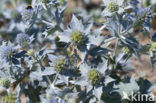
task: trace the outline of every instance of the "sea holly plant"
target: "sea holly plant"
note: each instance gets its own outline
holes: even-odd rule
[[[104,64],[100,64],[100,65],[95,68],[97,69],[89,67],[87,64],[82,64],[80,67],[80,72],[82,73],[80,77],[79,76],[77,80],[73,82],[76,86],[77,85],[83,86],[84,89],[85,87],[86,97],[83,97],[78,98],[78,100],[81,98],[82,98],[82,101],[85,102],[91,99],[91,101],[95,101],[94,102],[96,101],[95,97],[96,98],[99,100],[101,100],[101,97],[104,85],[113,81],[114,81],[114,79],[106,75],[105,72],[107,68],[106,69],[107,63],[107,62]],[[82,92],[84,92],[83,90]]]
[[[103,12],[104,17],[105,16],[109,16],[107,17],[112,16],[117,13],[122,13],[124,10],[122,6],[124,2],[124,0],[103,0],[105,9]]]
[[[92,23],[87,24],[83,24],[81,20],[77,20],[79,19],[74,15],[73,14],[72,19],[67,30],[63,30],[65,31],[59,35],[60,40],[59,41],[67,43],[72,46],[74,51],[77,52],[77,55],[81,55],[80,57],[83,61],[85,58],[86,53],[87,55],[87,49],[88,39],[89,41],[88,35],[91,33]]]
[[[25,47],[29,47],[29,46],[33,40],[34,40],[33,35],[30,37],[27,35],[23,33],[20,33],[19,35],[18,33],[16,39],[19,46],[23,48]]]
[[[156,33],[154,32],[151,39],[150,44],[141,45],[138,36],[138,32],[147,33],[148,37],[151,29],[151,22],[154,16],[154,11],[152,11],[150,7],[143,8],[141,2],[137,0],[101,0],[103,4],[98,5],[98,14],[93,13],[88,6],[92,0],[86,0],[82,3],[84,7],[78,10],[68,11],[68,7],[71,1],[65,0],[33,0],[28,4],[23,0],[9,0],[5,3],[11,6],[2,6],[0,12],[0,21],[1,17],[5,22],[0,25],[0,40],[1,38],[0,47],[0,99],[2,102],[13,103],[23,103],[23,99],[25,99],[27,103],[126,103],[143,102],[154,103],[154,99],[148,99],[153,97],[152,91],[155,89],[155,84],[149,81],[142,75],[138,77],[130,74],[134,73],[135,68],[132,64],[133,62],[133,58],[141,60],[142,54],[150,56],[152,66],[154,70],[156,59]],[[102,22],[96,22],[94,15],[95,15],[104,21]],[[77,6],[79,5],[79,1],[77,0]],[[147,95],[146,97],[142,98],[142,96]],[[21,8],[25,8],[22,11]]]
[[[60,34],[60,41],[66,42],[68,43],[72,43],[72,45],[80,47],[78,46],[82,47],[80,46],[85,46],[86,43],[84,42],[87,42],[87,35],[89,34],[92,27],[92,24],[84,25],[83,25],[81,20],[77,20],[79,19],[77,17],[73,15],[73,16],[68,29],[63,32],[61,36]]]

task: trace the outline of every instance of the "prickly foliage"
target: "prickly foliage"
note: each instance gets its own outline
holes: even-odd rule
[[[137,37],[138,33],[134,31],[142,32],[148,35],[150,32],[152,19],[155,15],[150,7],[142,7],[141,3],[137,0],[101,0],[103,5],[99,5],[100,8],[96,10],[87,10],[83,8],[75,10],[67,7],[67,4],[72,1],[64,0],[31,0],[27,1],[21,0],[8,0],[8,3],[4,0],[0,0],[0,4],[7,3],[11,5],[9,8],[4,5],[0,6],[0,18],[10,20],[9,24],[4,26],[3,31],[0,24],[0,90],[1,90],[0,94],[4,103],[22,103],[21,97],[23,93],[25,95],[28,103],[133,103],[133,100],[130,99],[133,94],[150,94],[154,88],[155,84],[143,78],[143,76],[135,78],[129,74],[135,69],[132,65],[132,61],[131,58],[136,58],[141,61],[141,54],[150,56],[152,67],[154,68],[156,61],[156,33],[153,34],[150,44],[141,45]],[[81,0],[85,8],[92,0]],[[71,15],[71,19],[68,21],[66,15]],[[115,41],[115,45],[112,48],[111,44]],[[109,35],[105,35],[106,30]],[[17,94],[12,94],[15,90]],[[10,13],[10,7],[13,9]],[[27,6],[26,1],[29,5]]]

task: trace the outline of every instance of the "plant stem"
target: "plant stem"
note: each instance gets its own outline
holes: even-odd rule
[[[113,55],[114,58],[116,55],[118,45],[119,39],[116,40],[115,49]]]
[[[116,39],[116,37],[112,37],[104,41],[104,43],[107,43]]]

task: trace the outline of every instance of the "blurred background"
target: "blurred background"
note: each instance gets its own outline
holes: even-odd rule
[[[0,40],[9,40],[13,41],[15,38],[17,33],[19,33],[24,30],[22,29],[24,28],[21,22],[21,14],[23,10],[29,4],[31,4],[31,0],[0,0]],[[103,18],[101,12],[104,8],[102,6],[103,3],[102,0],[68,0],[67,7],[63,16],[65,24],[68,24],[70,21],[73,13],[80,13],[77,15],[79,15],[85,16],[86,12],[88,15],[92,15],[95,22],[95,28],[97,28],[99,27],[106,21],[104,17]],[[130,76],[132,74],[136,74],[136,76],[145,75],[145,79],[146,78],[151,81],[156,83],[156,68],[154,69],[152,69],[152,67],[150,63],[150,58],[146,55],[142,55],[141,61],[135,58],[132,58],[132,66],[136,67],[136,69],[132,72],[130,72]],[[140,33],[137,27],[135,31],[137,34],[136,36],[140,43],[144,45],[145,44],[149,44],[150,42],[151,37],[156,29],[156,17],[155,15],[151,24],[152,26],[151,33],[149,34],[143,34],[141,31]],[[140,0],[141,3],[143,7],[147,7],[150,6],[156,14],[156,0]],[[42,30],[40,31],[44,30],[45,24],[37,22],[39,23],[37,24],[39,28],[38,28],[33,31],[37,31],[37,29]],[[103,35],[110,35],[110,34],[107,30],[103,30]],[[114,43],[111,44],[112,48],[114,47],[115,40]],[[25,102],[24,97],[22,103],[24,103]],[[155,94],[156,95],[156,90],[154,91],[153,91]],[[45,42],[46,46],[47,45],[49,44]],[[65,0],[59,0],[62,2]],[[136,0],[134,0],[135,3]],[[81,11],[81,13],[78,12]]]

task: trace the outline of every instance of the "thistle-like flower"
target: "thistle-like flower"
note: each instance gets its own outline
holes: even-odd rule
[[[150,23],[151,23],[153,16],[154,18],[153,11],[152,12],[151,8],[139,8],[137,12],[136,19],[137,17],[137,21],[136,25],[140,25],[147,29],[147,26],[149,28],[150,27]]]
[[[104,4],[105,8],[106,7],[103,12],[103,15],[106,16],[112,16],[115,12],[119,13],[119,14],[123,12],[125,10],[122,8],[123,2],[125,0],[103,0]]]
[[[52,55],[49,54],[48,56],[50,60],[51,61],[53,62],[50,63],[50,67],[51,65],[55,71],[59,73],[64,73],[68,68],[68,64],[66,58],[62,56],[58,56]]]
[[[99,83],[100,81],[100,74],[98,70],[94,69],[92,70],[90,70],[88,74],[88,78],[91,82],[94,86],[95,85]]]
[[[63,73],[67,68],[67,66],[66,59],[62,57],[62,58],[57,59],[55,62],[55,66],[54,67],[55,71],[60,72],[58,73]]]
[[[13,49],[14,48],[9,46],[5,48],[3,52],[2,56],[6,61],[10,61],[13,56],[15,52],[15,50]]]
[[[16,40],[18,44],[22,47],[24,47],[29,46],[29,45],[31,41],[30,37],[27,35],[23,33],[21,33],[17,35]]]
[[[29,25],[31,24],[33,15],[34,14],[34,10],[31,5],[28,5],[25,9],[22,14],[22,17],[23,21]]]
[[[110,2],[108,5],[108,9],[110,12],[114,12],[119,10],[119,5],[115,2]]]
[[[2,78],[0,82],[3,87],[8,88],[10,84],[10,80],[7,78]]]
[[[6,62],[12,62],[12,60],[14,57],[16,53],[16,51],[13,46],[9,41],[8,44],[5,42],[4,41],[1,47],[0,46],[0,51],[1,59],[5,61]]]
[[[73,31],[71,35],[71,39],[75,44],[80,45],[82,45],[84,43],[85,39],[84,34],[83,36],[82,32],[78,31],[74,31],[74,33]]]
[[[93,93],[94,96],[97,97],[97,98],[99,101],[101,96],[99,98],[95,93],[94,95],[95,91],[97,94],[98,92],[96,91],[102,91],[103,86],[102,83],[102,82],[105,83],[102,81],[108,77],[105,75],[106,68],[108,68],[104,66],[104,63],[99,64],[96,68],[98,69],[90,69],[93,67],[91,67],[87,64],[83,64],[85,63],[81,64],[79,68],[81,74],[81,78],[80,76],[75,82],[72,82],[76,85],[79,85],[83,87],[86,87],[86,91],[88,91],[92,90],[93,91],[89,93]],[[99,93],[101,95],[100,92]]]
[[[145,22],[150,22],[150,19],[154,18],[153,17],[153,11],[149,8],[139,8],[137,12],[138,16],[137,14],[138,18],[139,19]]]
[[[85,44],[86,40],[87,40],[87,36],[90,32],[92,27],[92,24],[88,24],[84,26],[82,23],[82,21],[77,19],[76,16],[73,15],[73,16],[68,29],[63,32],[62,35],[58,36],[60,37],[60,41],[68,43],[73,43],[71,44],[82,46],[80,45]]]
[[[103,78],[102,74],[104,74],[105,70],[103,70],[104,68],[103,69],[103,64],[101,64],[98,66],[96,67],[99,69],[91,69],[90,65],[89,67],[88,64],[81,64],[79,69],[81,73],[81,77],[79,78],[84,78],[86,79],[82,79],[83,83],[81,82],[80,84],[78,83],[79,85],[86,86],[92,85],[90,86],[100,85],[101,78]]]

